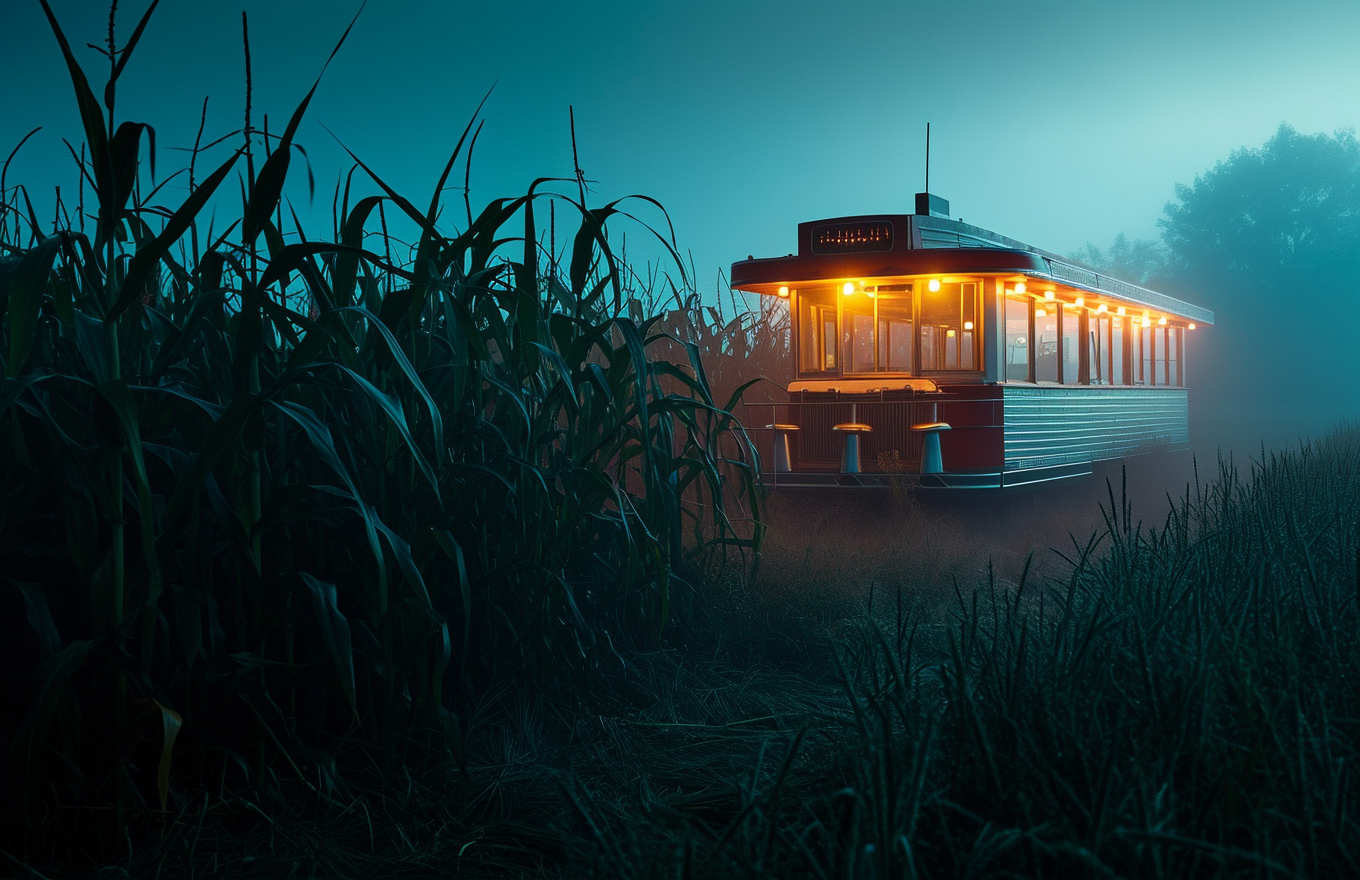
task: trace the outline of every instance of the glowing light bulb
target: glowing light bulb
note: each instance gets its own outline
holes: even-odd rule
[[[1151,322],[1150,317],[1144,316],[1141,323],[1144,328],[1147,328],[1151,326]]]
[[[1044,309],[1040,308],[1035,310],[1035,314],[1036,318],[1040,318],[1045,317],[1047,313]]]
[[[1195,330],[1196,328],[1196,324],[1191,322],[1188,326],[1189,331],[1190,330]]]
[[[974,323],[971,321],[966,321],[964,324],[964,330],[969,331],[974,330]]]
[[[789,288],[786,286],[780,286],[778,289],[778,296],[781,298],[789,298]]]
[[[1167,320],[1165,316],[1161,316],[1163,317],[1159,317],[1158,322],[1157,322],[1159,326],[1167,326]]]
[[[947,338],[955,338],[956,334],[956,330],[952,329],[948,329],[946,334]]]
[[[1024,281],[1018,282],[1015,286],[1015,292],[1018,294],[1023,294],[1027,291],[1027,287]]]
[[[1116,314],[1121,317],[1126,315],[1126,308],[1123,306],[1118,306]]]
[[[1108,306],[1104,303],[1099,303],[1096,309],[1097,314],[1106,314],[1108,311]]]
[[[1055,300],[1055,292],[1051,291],[1045,291],[1044,296],[1044,300],[1051,302]]]
[[[844,295],[849,296],[854,293],[854,284],[851,282],[846,282],[843,286],[843,291]]]
[[[928,289],[932,292],[939,292],[941,285],[939,279],[935,278],[931,278],[928,284]]]
[[[1074,299],[1074,305],[1079,308],[1084,307],[1084,297],[1079,296]]]

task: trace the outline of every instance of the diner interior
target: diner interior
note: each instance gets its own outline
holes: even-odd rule
[[[1108,386],[1185,386],[1184,353],[1186,335],[1195,325],[1169,314],[1051,282],[1026,278],[934,277],[877,284],[870,280],[836,280],[778,292],[791,301],[796,345],[797,380],[922,376],[957,382],[995,381],[1013,383]],[[998,364],[989,370],[985,352],[992,338],[983,334],[986,296],[996,296],[1000,339],[995,341]]]

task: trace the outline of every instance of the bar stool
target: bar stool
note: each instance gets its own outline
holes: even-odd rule
[[[777,423],[765,426],[774,432],[773,437],[773,461],[774,473],[779,474],[791,473],[790,435],[800,430],[798,425]]]
[[[942,460],[939,432],[952,429],[950,425],[944,422],[929,422],[910,426],[911,430],[923,433],[923,442],[920,474],[939,474],[944,472]]]
[[[834,424],[831,430],[844,433],[844,445],[840,471],[847,474],[861,474],[859,435],[873,431],[869,424],[853,422]]]

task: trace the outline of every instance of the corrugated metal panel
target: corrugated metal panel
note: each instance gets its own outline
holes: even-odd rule
[[[1188,392],[1182,388],[1132,388],[1110,389],[1059,386],[1043,387],[1006,385],[1004,389],[1004,446],[1005,470],[1123,457],[1150,447],[1181,448],[1188,446]]]
[[[999,244],[991,238],[973,234],[962,227],[952,229],[921,225],[919,229],[920,248],[967,248],[971,247],[984,248],[996,248]],[[959,223],[953,225],[959,227]]]

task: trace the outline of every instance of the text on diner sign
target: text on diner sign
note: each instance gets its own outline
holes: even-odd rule
[[[844,253],[874,251],[887,251],[892,249],[893,229],[890,221],[871,221],[865,222],[827,224],[814,227],[812,231],[811,245],[813,254]]]

